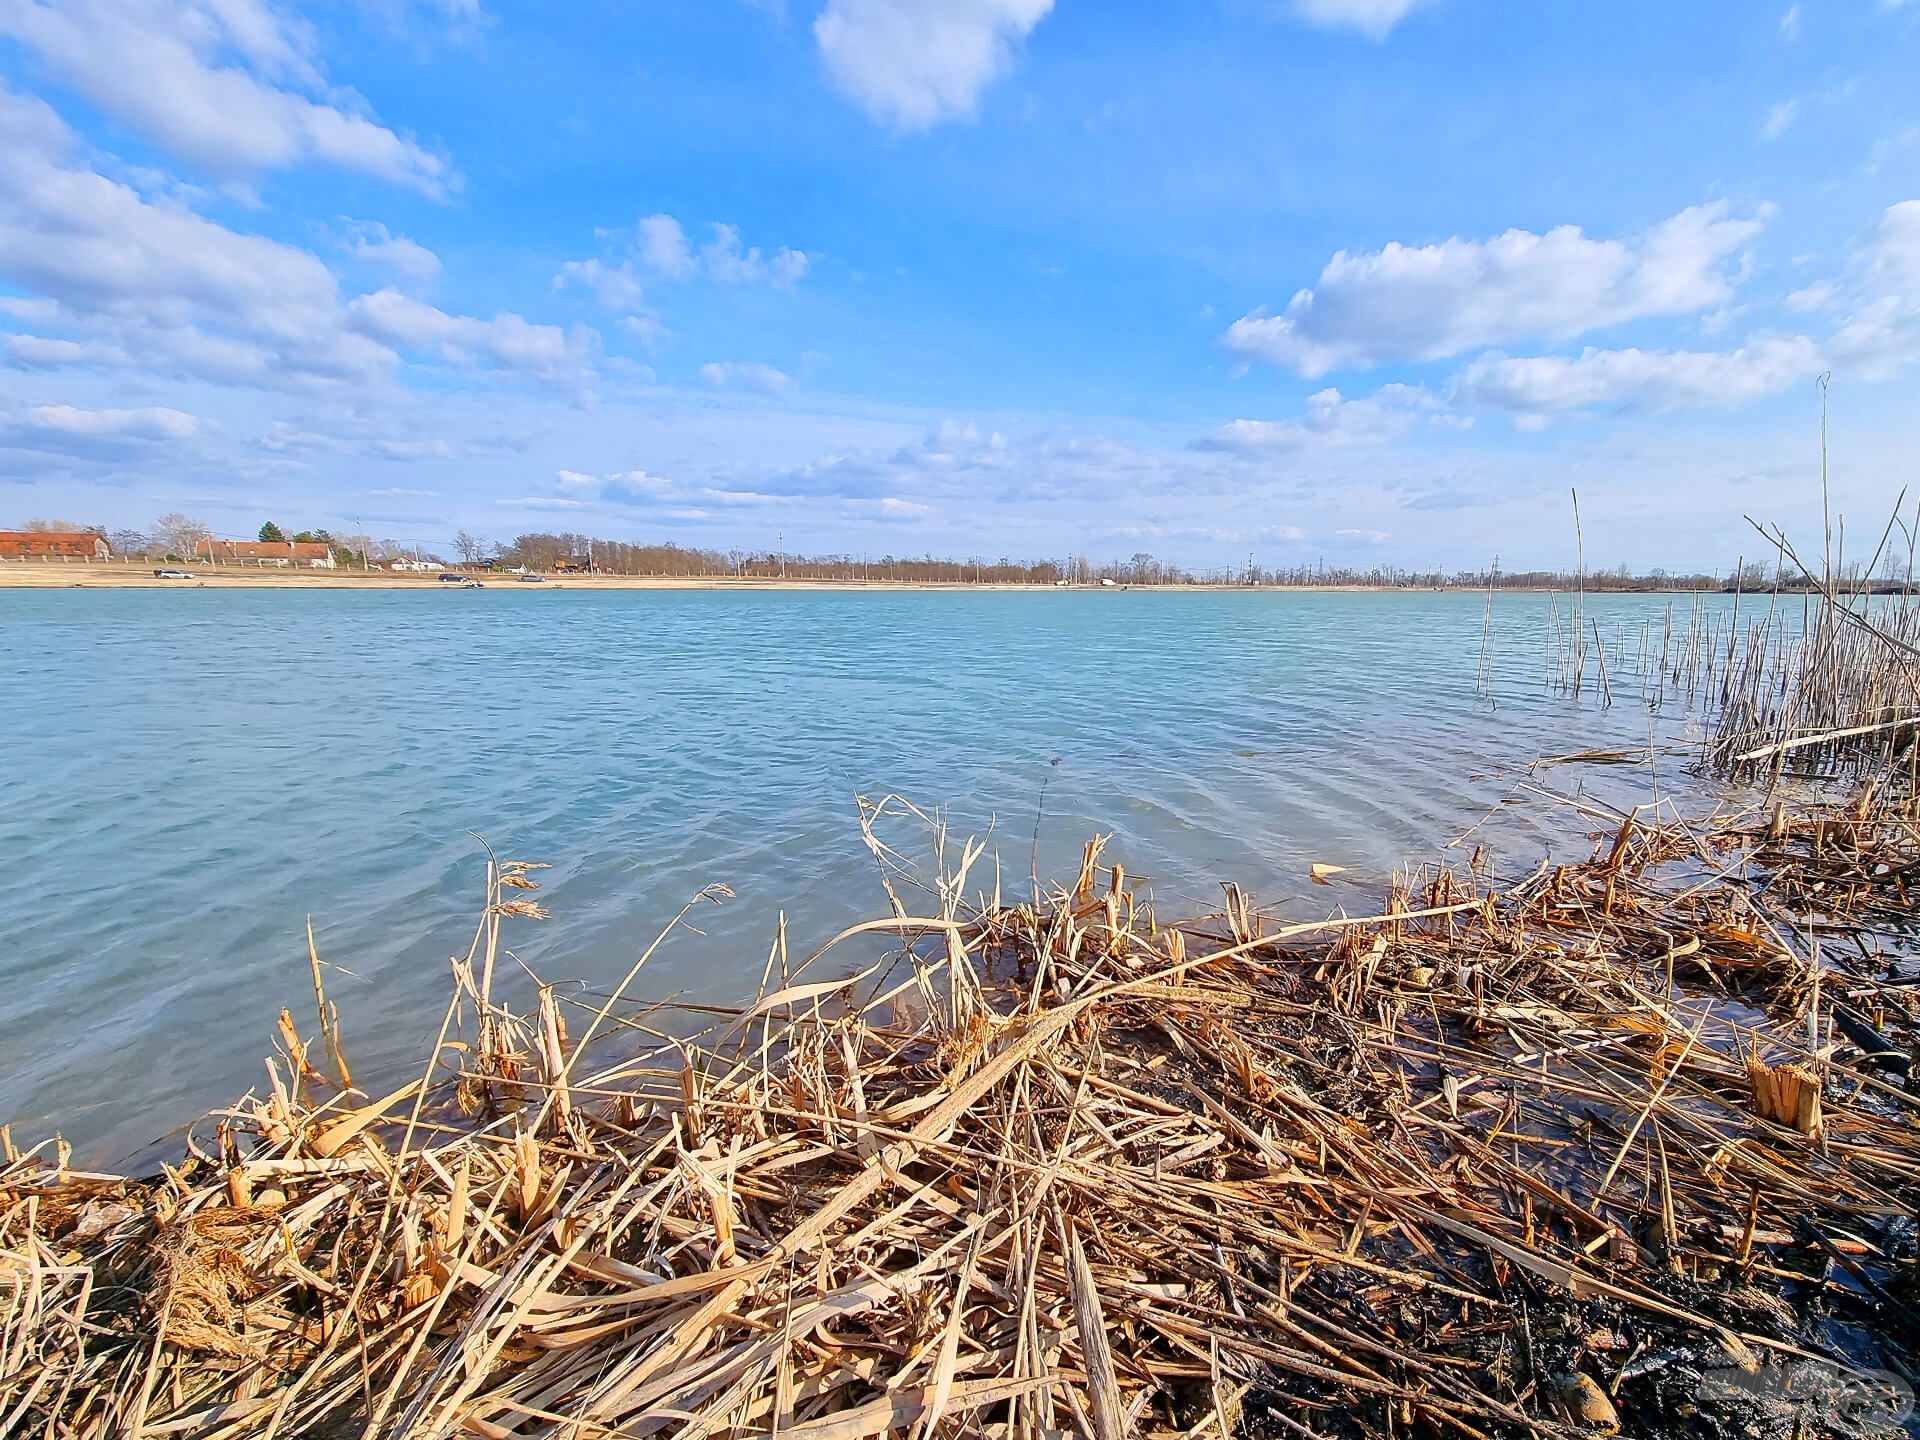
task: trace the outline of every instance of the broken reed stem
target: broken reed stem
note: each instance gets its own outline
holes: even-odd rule
[[[627,992],[685,917],[676,916],[599,1004],[541,984],[522,1015],[486,975],[505,921],[535,918],[533,866],[489,858],[488,905],[423,1077],[367,1104],[273,1086],[222,1112],[215,1137],[151,1179],[76,1173],[46,1147],[8,1155],[0,1178],[0,1418],[59,1435],[574,1434],[956,1435],[1005,1422],[1098,1435],[1215,1433],[1252,1417],[1337,1411],[1351,1433],[1524,1434],[1658,1411],[1657,1381],[1626,1376],[1630,1347],[1706,1346],[1734,1367],[1820,1353],[1828,1248],[1863,1243],[1897,1256],[1920,1179],[1915,1103],[1890,1067],[1912,1032],[1913,991],[1805,953],[1820,924],[1896,935],[1920,842],[1894,787],[1843,806],[1661,823],[1653,806],[1613,821],[1592,856],[1497,890],[1475,870],[1411,874],[1381,914],[1271,924],[1235,889],[1222,916],[1167,926],[1095,840],[1071,885],[1019,902],[962,899],[978,845],[923,885],[879,827],[926,818],[891,798],[862,810],[895,913],[848,930],[792,967],[778,938],[754,1004],[705,1016],[640,1003]],[[1811,1012],[1878,1016],[1858,1051],[1814,1050],[1801,1020]],[[1525,1274],[1531,1322],[1515,1353],[1513,1276]],[[1549,1312],[1557,1333],[1597,1337],[1537,1361]],[[1791,1321],[1757,1288],[1799,1275]],[[310,942],[323,1033],[338,1036]],[[909,913],[909,884],[939,902]]]

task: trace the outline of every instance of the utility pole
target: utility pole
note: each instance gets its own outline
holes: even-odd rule
[[[786,554],[784,546],[784,532],[777,532],[777,538],[779,547],[780,577],[784,581],[787,577]]]

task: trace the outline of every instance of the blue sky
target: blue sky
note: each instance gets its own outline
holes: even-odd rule
[[[1920,423],[1920,0],[1518,6],[1493,0],[784,0],[688,0],[539,7],[500,0],[354,0],[308,9],[253,0],[0,0],[0,524],[50,514],[119,528],[181,510],[242,535],[269,518],[444,546],[458,528],[498,538],[542,527],[702,545],[965,555],[1155,554],[1191,563],[1528,564],[1571,562],[1570,486],[1580,488],[1590,559],[1674,568],[1724,564],[1756,547],[1742,512],[1804,530],[1818,519],[1817,374],[1831,371],[1836,503],[1875,531],[1913,468]]]

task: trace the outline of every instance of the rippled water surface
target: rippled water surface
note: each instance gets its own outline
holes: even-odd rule
[[[553,862],[542,897],[554,918],[517,929],[516,950],[542,974],[609,981],[700,885],[721,880],[739,895],[658,958],[648,988],[730,1001],[753,988],[782,908],[798,949],[885,905],[859,836],[852,796],[893,791],[947,810],[956,833],[994,825],[1008,875],[1026,876],[1041,793],[1040,870],[1068,870],[1090,830],[1114,830],[1129,871],[1150,877],[1163,909],[1213,909],[1221,880],[1244,882],[1262,899],[1320,913],[1344,896],[1301,883],[1309,859],[1349,866],[1341,884],[1377,884],[1400,859],[1429,857],[1510,791],[1516,765],[1538,755],[1648,741],[1653,720],[1631,696],[1604,713],[1550,691],[1545,596],[1502,596],[1495,605],[1492,699],[1475,694],[1484,599],[1434,594],[605,592],[495,587],[482,592],[0,591],[0,837],[11,901],[0,947],[0,1116],[31,1137],[58,1125],[86,1157],[114,1159],[257,1081],[279,1006],[311,1014],[305,918],[328,961],[359,1079],[415,1058],[439,1019],[449,953],[465,950],[483,879],[477,831],[508,856]],[[1562,837],[1542,805],[1506,809],[1491,833],[1514,862]],[[1591,599],[1607,637],[1662,623],[1664,597]]]

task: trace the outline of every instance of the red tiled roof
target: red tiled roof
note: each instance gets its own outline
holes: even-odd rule
[[[300,542],[288,541],[270,542],[235,540],[206,540],[201,542],[196,552],[214,560],[325,560],[331,556],[331,548],[325,542]]]
[[[75,556],[90,558],[97,556],[105,543],[104,538],[92,532],[15,531],[0,531],[0,556],[10,557]]]

